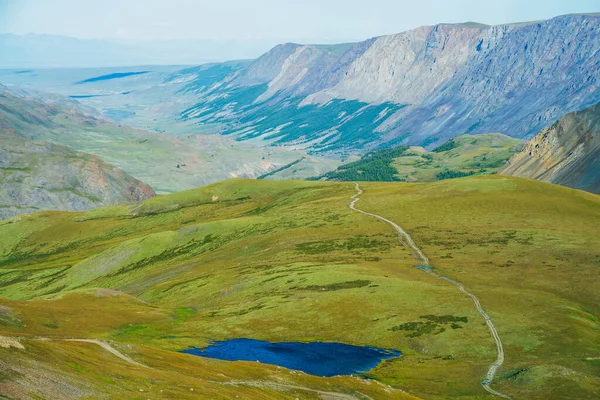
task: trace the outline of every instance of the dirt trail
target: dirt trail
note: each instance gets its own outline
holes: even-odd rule
[[[59,339],[41,338],[37,338],[34,340],[45,341],[60,341],[77,342],[81,342],[95,344],[119,358],[133,365],[134,365],[146,368],[151,368],[147,366],[136,361],[112,347],[109,343],[94,339]]]
[[[363,214],[374,217],[392,226],[398,233],[399,241],[410,249],[413,253],[416,259],[420,261],[420,266],[429,274],[453,284],[463,293],[472,299],[478,312],[482,315],[496,344],[497,350],[497,359],[490,367],[482,385],[484,389],[493,395],[507,399],[512,399],[508,396],[496,391],[489,386],[492,382],[497,371],[504,362],[504,352],[502,343],[499,335],[491,319],[484,310],[478,298],[474,295],[467,291],[461,283],[450,278],[439,275],[432,270],[430,265],[430,261],[415,243],[410,235],[394,222],[379,215],[367,212],[360,209],[356,208],[356,204],[359,200],[363,192],[360,188],[358,183],[354,183],[357,193],[351,197],[352,200],[349,205],[350,209]]]
[[[284,390],[288,389],[308,391],[316,394],[323,399],[332,400],[373,400],[372,398],[361,393],[359,398],[353,395],[336,392],[323,391],[303,386],[291,385],[287,384],[263,381],[233,381],[224,383],[216,382],[223,385],[234,386],[250,386],[260,388],[268,388],[276,390]]]

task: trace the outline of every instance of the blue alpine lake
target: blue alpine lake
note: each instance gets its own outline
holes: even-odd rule
[[[394,358],[400,356],[402,352],[395,350],[356,346],[339,343],[325,342],[293,342],[273,343],[266,341],[239,338],[222,341],[218,341],[205,348],[190,348],[181,352],[205,357],[231,361],[254,361],[281,366],[290,369],[302,371],[312,375],[327,377],[339,375],[347,375],[365,372],[375,367],[383,360]]]

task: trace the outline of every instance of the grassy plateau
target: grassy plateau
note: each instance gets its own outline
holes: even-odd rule
[[[336,182],[247,180],[235,179],[197,189],[154,198],[137,205],[102,208],[83,213],[49,212],[22,215],[0,222],[0,393],[9,398],[182,398],[481,399],[491,398],[480,384],[496,355],[493,339],[471,300],[451,285],[417,269],[418,264],[389,225],[347,208],[355,185]],[[438,273],[458,280],[480,299],[505,344],[506,360],[492,386],[517,399],[596,399],[600,391],[600,284],[597,279],[600,251],[597,235],[600,224],[600,196],[540,182],[503,176],[481,176],[427,183],[364,183],[358,207],[393,220],[410,233]],[[403,356],[385,361],[362,377],[321,378],[254,362],[228,362],[181,354],[177,350],[230,338],[250,338],[274,341],[331,341],[401,350]],[[93,343],[64,341],[69,338],[102,340],[146,367],[132,365]]]

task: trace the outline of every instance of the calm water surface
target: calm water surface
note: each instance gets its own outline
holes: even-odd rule
[[[355,346],[340,343],[322,342],[311,342],[307,343],[297,342],[274,343],[250,339],[231,339],[226,341],[216,342],[206,348],[193,348],[182,351],[185,353],[205,357],[233,361],[258,361],[262,363],[277,365],[290,369],[302,371],[312,375],[323,376],[347,375],[365,372],[375,367],[383,360],[400,356],[401,352],[394,350]]]

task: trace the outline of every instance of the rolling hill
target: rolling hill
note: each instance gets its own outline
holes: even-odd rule
[[[543,130],[530,141],[520,153],[514,155],[498,173],[503,174],[537,179],[600,194],[600,102],[582,111],[568,114],[560,119],[550,127]]]
[[[380,150],[368,153],[357,161],[344,164],[337,169],[314,179],[341,181],[402,181],[406,182],[423,181],[433,181],[479,174],[494,174],[519,148],[522,141],[500,134],[483,134],[479,135],[462,135],[452,139],[430,152],[421,147],[411,146],[402,146],[391,149]],[[279,177],[276,172],[274,176]]]
[[[138,205],[101,208],[81,213],[43,212],[0,222],[0,362],[3,368],[0,388],[11,397],[210,398],[364,398],[478,399],[488,395],[480,384],[497,351],[484,321],[471,300],[452,285],[425,273],[388,224],[347,208],[355,185],[335,182],[236,180],[151,199]],[[364,183],[359,207],[401,223],[431,260],[432,267],[439,274],[458,280],[477,296],[496,325],[506,353],[506,360],[492,384],[494,388],[517,399],[573,398],[592,399],[599,393],[600,298],[596,277],[600,251],[595,236],[600,220],[599,196],[538,181],[505,176],[490,175],[425,183]],[[251,338],[273,341],[331,341],[401,350],[403,356],[388,360],[366,374],[370,381],[349,377],[320,378],[259,363],[221,361],[182,354],[177,351],[227,338]],[[65,341],[70,338],[101,341],[126,357],[146,366],[134,365],[92,342]],[[560,224],[556,224],[556,210],[561,210]]]

